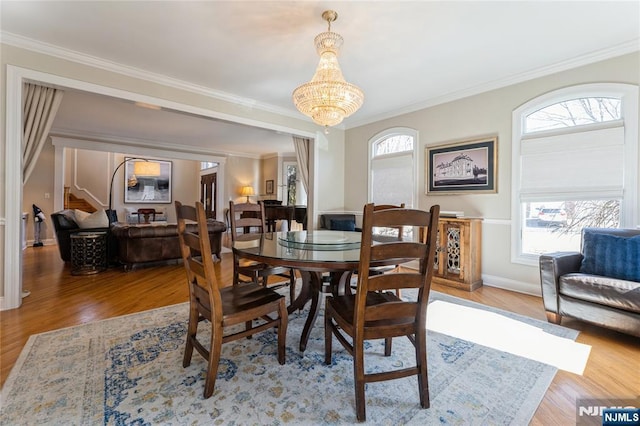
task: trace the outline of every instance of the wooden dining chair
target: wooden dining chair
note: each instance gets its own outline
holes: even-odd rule
[[[334,334],[337,339],[354,358],[354,367],[356,414],[359,421],[366,421],[365,404],[365,384],[368,383],[417,375],[421,407],[429,408],[429,396],[427,366],[426,329],[427,307],[434,266],[439,210],[439,206],[434,204],[429,211],[409,209],[397,209],[374,211],[374,204],[367,204],[364,209],[363,226],[356,295],[335,295],[325,299],[325,362],[328,366],[332,361],[332,338]],[[416,348],[416,366],[376,373],[364,373],[364,340],[386,339],[406,335]],[[378,243],[373,240],[373,227],[416,226],[423,231],[417,241],[404,241],[394,240]],[[403,268],[384,274],[371,275],[369,271],[374,263],[397,260],[401,263],[412,260],[419,260],[419,270]],[[417,289],[417,301],[403,300],[392,292],[398,289]]]
[[[250,203],[243,203],[237,204],[230,200],[229,208],[231,235],[233,242],[256,238],[254,234],[267,232],[264,206],[261,201],[256,204]],[[240,258],[238,255],[234,254],[234,264],[233,283],[246,282],[246,279],[257,284],[261,284],[266,287],[270,276],[276,275],[287,279],[290,290],[290,299],[292,302],[295,298],[295,291],[296,279],[295,270],[291,268],[273,266],[263,263]],[[284,285],[279,283],[271,288],[277,289]],[[245,277],[244,281],[241,277]]]
[[[272,290],[254,283],[244,283],[232,286],[224,286],[217,281],[208,235],[206,214],[202,203],[197,202],[195,206],[186,206],[177,201],[175,203],[178,226],[178,233],[182,257],[188,280],[190,305],[188,327],[183,363],[185,368],[190,365],[194,347],[208,362],[203,396],[208,399],[214,391],[222,344],[255,334],[271,328],[277,328],[278,338],[278,361],[281,365],[285,363],[286,332],[288,323],[288,316],[284,297]],[[210,343],[206,346],[197,339],[198,323],[204,320],[210,321],[211,325]],[[222,335],[227,327],[243,323],[245,327],[231,334]],[[198,222],[198,233],[186,231],[186,220]]]

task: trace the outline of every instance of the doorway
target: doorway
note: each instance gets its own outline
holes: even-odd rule
[[[0,310],[17,308],[21,305],[22,275],[21,237],[20,232],[22,217],[22,151],[20,141],[23,136],[22,90],[24,80],[63,88],[77,90],[132,101],[144,101],[163,107],[206,117],[223,119],[245,125],[309,137],[312,141],[319,136],[323,137],[320,132],[310,132],[245,117],[238,117],[218,111],[193,106],[98,84],[11,65],[6,66],[6,125],[5,130],[6,134],[4,163],[6,188],[17,188],[17,190],[5,191],[4,198],[5,214],[4,221],[0,221],[0,227],[4,232],[3,274],[4,284],[4,292],[0,299]],[[130,142],[124,144],[108,142],[102,144],[102,150],[128,154],[142,152],[149,155],[154,155],[202,161],[208,157],[221,165],[220,174],[220,185],[225,188],[224,157],[214,156],[207,149],[176,151],[174,146],[152,146]],[[315,174],[314,161],[317,148],[312,148],[310,152],[310,187],[314,188]],[[223,194],[226,190],[217,192],[217,204],[223,205]],[[56,197],[62,192],[62,188],[56,191]],[[55,160],[63,165],[62,157]],[[62,182],[62,177],[55,177],[56,181]],[[86,145],[82,144],[78,148],[86,149]]]
[[[217,189],[217,172],[207,174],[201,176],[200,201],[203,203],[207,219],[214,219],[217,217],[216,213],[217,207],[216,199]]]

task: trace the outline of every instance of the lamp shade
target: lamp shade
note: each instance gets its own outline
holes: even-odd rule
[[[243,186],[241,189],[241,196],[247,196],[247,197],[255,195],[254,190],[252,186]]]
[[[161,172],[160,167],[160,163],[151,161],[136,161],[134,164],[134,168],[133,173],[137,176],[160,176]]]

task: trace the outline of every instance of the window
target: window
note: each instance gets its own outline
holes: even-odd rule
[[[590,97],[569,100],[556,103],[529,114],[525,117],[524,130],[524,134],[544,130],[571,127],[595,123],[612,121],[621,119],[621,100],[618,98]]]
[[[394,128],[379,134],[370,139],[370,158],[369,201],[378,204],[390,204],[399,205],[403,203],[409,208],[414,207],[416,190],[415,157],[415,151],[417,143],[417,132],[411,129],[403,128]]]
[[[218,163],[212,162],[200,162],[200,170],[205,170],[217,167],[218,165]]]
[[[513,202],[512,257],[514,261],[535,265],[539,254],[555,251],[579,250],[582,227],[613,227],[634,226],[637,222],[637,206],[638,90],[636,86],[617,84],[592,84],[563,89],[537,98],[517,109],[513,115],[513,173],[512,190]]]

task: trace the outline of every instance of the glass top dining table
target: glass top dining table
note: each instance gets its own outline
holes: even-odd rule
[[[329,273],[330,281],[327,286],[333,295],[350,293],[350,282],[352,274],[358,270],[360,251],[361,233],[349,231],[308,230],[302,231],[278,232],[240,235],[232,245],[234,256],[268,264],[274,266],[284,266],[298,270],[302,279],[302,287],[298,296],[288,307],[289,313],[300,310],[311,300],[310,311],[304,326],[300,342],[300,350],[305,351],[310,332],[315,322],[318,312],[319,298],[326,283],[323,282],[323,273]],[[373,266],[383,266],[394,263],[373,264]]]
[[[267,263],[272,260],[284,265],[296,268],[301,267],[312,270],[318,269],[324,271],[328,268],[353,269],[359,261],[361,232],[319,230],[276,232],[260,234],[248,234],[239,236],[232,248],[246,258],[260,257],[256,259]]]

